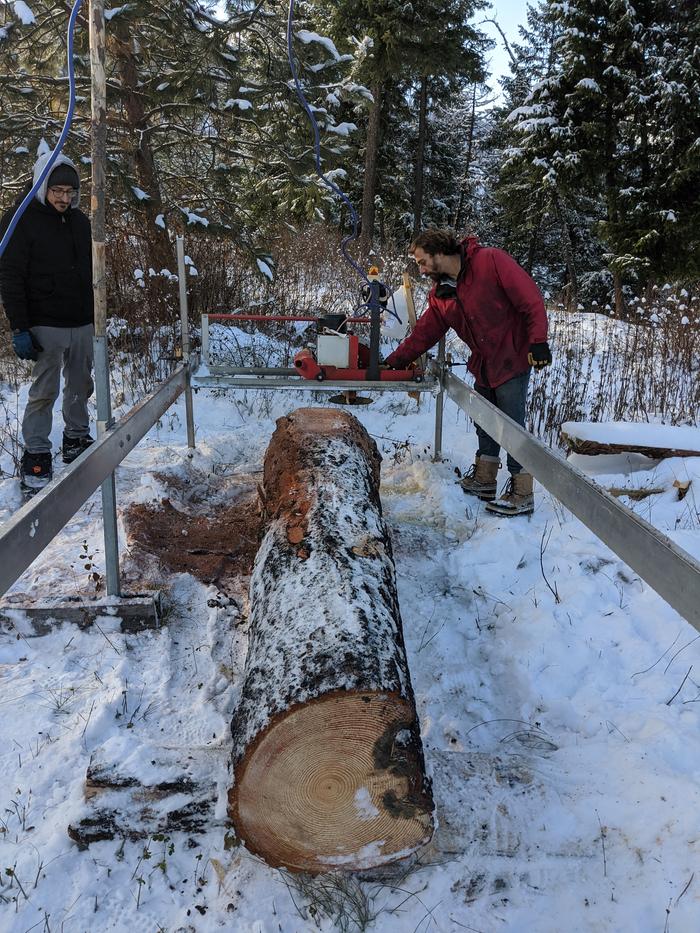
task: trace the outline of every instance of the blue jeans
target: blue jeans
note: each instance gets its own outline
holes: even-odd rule
[[[507,381],[496,388],[487,387],[476,384],[475,391],[524,428],[530,370],[523,373]],[[500,445],[478,425],[475,425],[478,438],[478,454],[493,457],[498,457],[500,453]],[[522,471],[522,466],[508,452],[507,461],[508,470],[512,474],[516,474]]]

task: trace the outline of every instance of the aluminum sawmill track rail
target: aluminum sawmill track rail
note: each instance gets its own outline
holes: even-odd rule
[[[468,385],[448,371],[443,378],[444,391],[452,400],[518,460],[554,496],[603,541],[683,617],[700,631],[700,564],[693,557],[579,471],[472,390]],[[92,445],[59,478],[21,508],[0,528],[0,595],[4,594],[187,387],[188,366],[183,365]],[[419,383],[334,382],[316,383],[298,379],[214,375],[193,380],[195,385],[225,385],[229,388],[299,388],[313,391],[335,389],[440,392],[440,378]]]
[[[67,468],[65,472],[16,512],[0,528],[0,596],[7,591],[117,466],[138,443],[185,389],[188,369],[187,365],[181,365],[152,393],[131,409],[127,415],[114,425]]]
[[[605,543],[683,617],[700,631],[700,563],[661,532],[625,506],[559,455],[513,421],[450,372],[445,372],[444,387],[447,395],[533,475],[541,484]]]

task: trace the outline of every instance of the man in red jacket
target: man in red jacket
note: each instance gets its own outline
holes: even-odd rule
[[[468,237],[460,243],[450,232],[432,229],[421,232],[409,249],[422,273],[436,282],[429,295],[428,306],[414,330],[385,361],[391,368],[403,368],[433,346],[451,327],[472,351],[467,367],[475,377],[475,390],[519,424],[524,425],[530,367],[543,368],[551,363],[551,353],[547,341],[547,319],[542,295],[530,276],[511,256],[499,249],[482,247],[474,237]],[[508,453],[507,464],[511,476],[501,496],[496,498],[500,445],[477,425],[478,449],[475,462],[461,482],[464,491],[486,501],[487,510],[505,515],[526,514],[534,511],[533,477]]]

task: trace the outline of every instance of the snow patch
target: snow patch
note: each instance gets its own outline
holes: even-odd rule
[[[223,105],[222,109],[227,110],[236,107],[243,111],[253,108],[253,104],[249,101],[244,99],[237,99],[229,98]]]
[[[374,867],[406,858],[415,852],[417,848],[411,848],[398,852],[383,854],[382,847],[386,844],[385,839],[365,845],[356,852],[321,858],[318,860],[325,864],[338,867],[351,864],[357,869]]]
[[[256,258],[256,263],[259,270],[268,280],[272,281],[274,276],[272,269],[267,262],[260,258]]]
[[[19,18],[23,25],[29,25],[35,23],[35,17],[31,9],[24,0],[13,0],[13,4],[15,15]]]
[[[124,12],[130,9],[131,4],[125,4],[118,7],[107,9],[105,9],[104,13],[104,17],[106,21],[111,21],[115,17]]]
[[[374,804],[368,789],[364,787],[358,789],[354,797],[355,809],[361,820],[370,820],[378,816],[380,812]]]
[[[355,123],[344,122],[336,125],[326,125],[326,131],[341,136],[346,136],[358,129]]]
[[[295,35],[303,44],[317,43],[322,45],[333,57],[338,62],[341,57],[332,39],[322,36],[317,33],[303,29],[296,32]]]
[[[210,223],[208,219],[200,215],[185,208],[180,209],[187,219],[187,224],[199,224],[205,227],[208,227]]]

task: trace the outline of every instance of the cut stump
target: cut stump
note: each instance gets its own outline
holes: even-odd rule
[[[406,857],[430,839],[433,829],[433,801],[426,771],[404,644],[391,546],[379,499],[380,456],[373,441],[355,418],[344,412],[322,409],[301,409],[279,420],[265,459],[263,492],[269,524],[255,563],[251,584],[250,642],[240,705],[233,724],[234,787],[229,791],[229,812],[240,839],[271,865],[316,873],[336,869],[365,869]]]

